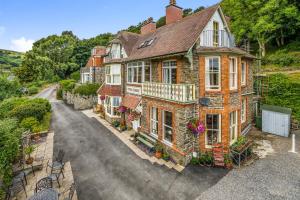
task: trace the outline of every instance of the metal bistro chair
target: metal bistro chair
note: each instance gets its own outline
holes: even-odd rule
[[[68,196],[63,199],[66,200],[72,200],[75,193],[76,187],[75,183],[72,183],[70,187],[65,191],[60,194],[61,197],[62,195],[63,194],[69,191]]]
[[[47,172],[48,167],[51,168],[51,174],[54,171],[62,169],[62,174],[64,178],[64,175],[63,170],[65,163],[64,164],[63,160],[65,154],[63,150],[59,150],[57,157],[56,157],[52,163],[50,163],[49,159],[47,163],[46,172]]]
[[[45,189],[48,189],[53,188],[53,183],[51,178],[50,177],[46,177],[44,178],[43,178],[36,183],[35,193],[36,193]]]
[[[49,178],[53,181],[51,182],[57,182],[60,189],[61,186],[59,180],[60,176],[63,174],[63,167],[62,167],[58,170],[56,170],[52,172],[51,173],[48,177]],[[64,176],[63,177],[64,179]]]
[[[8,200],[12,198],[12,197],[16,197],[17,194],[23,190],[24,190],[26,198],[27,198],[27,192],[25,186],[25,185],[24,181],[25,180],[17,178],[19,179],[14,179],[13,178],[12,183],[6,190],[6,194],[5,199]]]

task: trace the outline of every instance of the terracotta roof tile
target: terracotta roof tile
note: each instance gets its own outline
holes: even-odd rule
[[[121,86],[111,85],[105,85],[105,84],[101,86],[98,91],[98,94],[102,95],[115,96],[121,96],[122,92],[121,91]]]
[[[121,105],[125,106],[126,107],[131,109],[135,109],[137,107],[141,100],[141,97],[139,97],[132,95],[126,95],[122,98],[122,102]]]

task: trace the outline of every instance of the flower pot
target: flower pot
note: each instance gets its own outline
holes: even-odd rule
[[[158,151],[156,151],[155,156],[156,158],[160,159],[162,156],[162,152]]]
[[[27,165],[31,165],[33,162],[35,160],[31,157],[30,157],[25,161]]]

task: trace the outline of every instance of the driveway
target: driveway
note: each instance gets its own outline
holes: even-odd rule
[[[221,169],[204,168],[191,166],[186,168],[182,173],[169,169],[164,166],[153,165],[148,161],[144,161],[135,154],[114,135],[95,119],[87,117],[79,111],[75,111],[70,107],[61,102],[55,100],[54,86],[42,92],[38,97],[48,98],[52,103],[53,110],[52,127],[55,133],[54,146],[55,151],[63,148],[66,152],[66,159],[71,161],[74,177],[77,187],[78,196],[80,200],[97,200],[101,199],[116,200],[140,200],[138,199],[149,200],[172,199],[189,200],[194,199],[203,192],[217,183],[221,178],[227,174],[227,170]]]

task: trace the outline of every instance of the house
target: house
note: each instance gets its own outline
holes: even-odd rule
[[[106,53],[106,47],[99,46],[95,46],[91,51],[91,55],[85,67],[80,69],[80,80],[81,84],[90,83],[103,83],[104,81],[104,76],[103,78],[104,70],[103,66],[104,57]]]
[[[255,57],[243,50],[236,47],[233,35],[220,6],[214,5],[190,16],[183,18],[183,9],[176,5],[176,1],[172,0],[166,8],[166,25],[156,29],[156,24],[151,17],[143,23],[140,34],[120,32],[107,49],[107,56],[104,61],[105,69],[105,83],[99,90],[99,104],[103,104],[109,121],[125,119],[127,124],[135,129],[148,135],[161,143],[175,161],[183,165],[188,163],[193,154],[210,150],[213,144],[222,143],[226,152],[239,136],[248,132],[251,126],[252,116],[252,101],[253,89],[252,68]],[[188,129],[187,124],[194,119],[199,119],[204,125],[207,132],[194,136]],[[127,110],[124,117],[118,111],[119,106],[125,106]]]

